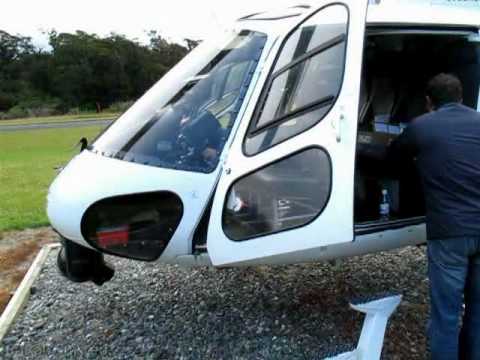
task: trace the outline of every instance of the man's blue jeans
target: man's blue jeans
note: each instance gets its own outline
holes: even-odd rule
[[[431,312],[428,332],[432,357],[433,360],[442,359],[454,360],[459,359],[480,359],[480,237],[478,238],[459,238],[440,240],[432,240],[428,242],[428,269],[430,284],[430,290]],[[462,306],[465,302],[465,312]]]

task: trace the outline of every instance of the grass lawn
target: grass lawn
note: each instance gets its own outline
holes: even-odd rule
[[[96,126],[91,127],[64,129],[54,129],[18,132],[0,132],[0,231],[36,227],[48,224],[45,209],[46,196],[48,188],[56,173],[54,167],[64,164],[78,152],[79,148],[73,149],[73,147],[83,135],[90,139],[99,133],[102,127]]]
[[[115,113],[103,112],[105,113],[84,113],[77,115],[64,115],[60,116],[40,117],[25,118],[21,119],[7,120],[0,120],[0,126],[5,125],[20,125],[31,124],[46,123],[63,122],[85,120],[115,119],[121,114]]]

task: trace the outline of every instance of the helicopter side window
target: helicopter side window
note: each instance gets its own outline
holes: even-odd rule
[[[348,9],[342,5],[332,5],[325,8],[308,20],[290,35],[283,47],[260,101],[247,137],[245,141],[245,151],[247,155],[254,155],[294,136],[308,129],[320,121],[326,115],[333,105],[340,90],[343,78],[348,22]]]
[[[330,196],[332,170],[330,158],[324,150],[319,148],[308,148],[280,160],[242,178],[235,182],[228,192],[222,219],[224,232],[231,239],[235,241],[242,241],[303,226],[311,222],[318,217],[325,207]],[[313,162],[317,166],[310,166]]]

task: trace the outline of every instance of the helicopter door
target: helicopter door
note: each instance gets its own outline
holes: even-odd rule
[[[320,1],[320,6],[285,36],[274,61],[268,74],[256,104],[249,104],[231,147],[214,198],[207,238],[207,248],[214,266],[264,263],[299,262],[312,259],[327,246],[354,241],[353,212],[354,166],[360,79],[367,4],[366,0],[343,0],[339,1]]]

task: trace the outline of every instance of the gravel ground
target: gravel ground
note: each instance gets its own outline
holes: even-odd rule
[[[427,298],[426,262],[423,248],[407,248],[398,251],[350,259],[335,266],[328,264],[316,264],[281,267],[266,267],[239,269],[183,269],[178,267],[139,263],[121,259],[108,259],[115,264],[117,272],[113,280],[100,288],[90,284],[72,284],[59,275],[55,266],[56,253],[51,255],[36,285],[25,310],[0,345],[0,358],[7,359],[135,359],[320,359],[340,346],[353,346],[358,339],[364,317],[348,308],[348,299],[395,290],[404,294],[405,299],[390,321],[385,343],[383,359],[426,359],[424,330],[428,311]]]

